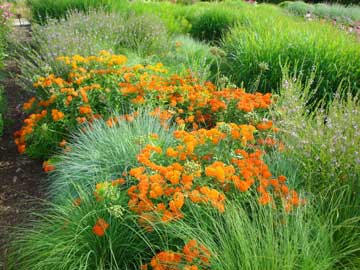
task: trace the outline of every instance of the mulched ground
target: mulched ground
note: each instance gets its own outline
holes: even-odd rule
[[[23,155],[19,154],[13,139],[13,133],[21,127],[24,116],[21,110],[21,105],[29,99],[29,94],[16,85],[15,81],[9,74],[19,72],[13,62],[9,61],[6,63],[5,78],[0,82],[5,88],[5,94],[7,99],[8,109],[6,116],[5,128],[3,136],[0,140],[0,269],[6,269],[5,265],[6,243],[14,226],[25,224],[31,212],[35,211],[40,207],[39,203],[44,197],[44,184],[46,176],[42,171],[42,162],[32,160]],[[15,29],[14,33],[19,41],[29,38],[28,31],[21,29]]]

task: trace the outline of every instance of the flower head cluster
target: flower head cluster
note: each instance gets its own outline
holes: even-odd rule
[[[210,263],[210,259],[211,255],[209,251],[205,246],[200,244],[194,239],[187,241],[182,250],[178,252],[170,251],[162,251],[156,254],[151,260],[149,264],[142,265],[141,269],[144,270],[152,269],[153,270],[204,270],[209,269]]]
[[[225,211],[226,196],[235,196],[239,192],[245,192],[251,189],[257,190],[259,194],[258,202],[263,205],[272,203],[275,207],[278,201],[289,211],[294,206],[299,205],[301,201],[295,191],[288,188],[285,183],[287,178],[281,175],[277,178],[272,175],[262,158],[263,153],[260,149],[253,146],[248,148],[246,143],[255,141],[254,134],[256,130],[253,126],[219,123],[216,127],[209,130],[201,129],[190,132],[184,131],[174,131],[176,143],[165,150],[153,145],[146,145],[139,154],[138,159],[141,166],[130,170],[130,176],[136,182],[127,190],[130,198],[128,205],[130,209],[138,214],[140,223],[150,230],[152,222],[160,220],[164,222],[180,219],[186,214],[186,203],[209,205],[221,212]]]
[[[145,107],[152,109],[152,115],[157,116],[165,123],[170,120],[187,129],[213,128],[219,120],[239,124],[244,124],[246,114],[255,111],[260,114],[271,105],[271,95],[257,93],[253,94],[247,93],[242,89],[219,89],[210,82],[201,83],[198,79],[190,75],[184,76],[169,74],[166,68],[160,63],[153,65],[136,65],[129,67],[125,65],[127,58],[122,55],[114,55],[102,50],[98,55],[83,57],[79,55],[58,57],[59,64],[65,65],[69,71],[65,76],[58,76],[54,74],[38,78],[34,85],[37,90],[38,96],[32,98],[23,105],[23,109],[34,115],[42,114],[42,117],[32,121],[31,128],[26,124],[20,132],[16,134],[20,145],[19,149],[22,153],[27,149],[26,145],[30,143],[35,145],[32,149],[47,158],[49,153],[39,153],[45,149],[37,149],[37,145],[41,145],[40,141],[46,138],[49,146],[47,151],[54,151],[62,140],[67,139],[67,135],[79,125],[85,123],[91,123],[95,119],[105,119],[111,127],[115,122],[110,109],[124,110],[128,113],[124,117],[131,120],[137,111]],[[260,122],[259,129],[267,130],[268,125],[262,127]],[[52,132],[58,134],[64,134],[63,137],[53,136]],[[49,128],[44,131],[43,124]]]

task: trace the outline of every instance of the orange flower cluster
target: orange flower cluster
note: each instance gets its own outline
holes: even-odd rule
[[[101,218],[97,220],[95,225],[94,225],[92,230],[94,234],[95,234],[100,237],[102,237],[105,233],[109,226],[109,224],[103,219]]]
[[[46,162],[43,162],[43,168],[44,172],[49,172],[55,170],[55,166],[48,161],[44,161]]]
[[[141,268],[143,270],[148,270],[150,266],[152,270],[204,270],[209,268],[210,259],[211,255],[208,249],[203,245],[199,244],[196,240],[192,239],[185,244],[181,252],[165,251],[160,252],[154,256],[151,260],[149,264],[142,265]]]
[[[24,120],[24,125],[21,129],[21,130],[15,132],[14,134],[15,140],[15,144],[17,145],[19,153],[24,153],[26,149],[26,136],[32,133],[38,121],[39,121],[47,115],[47,112],[48,111],[44,110],[40,113],[28,115],[30,116]]]
[[[131,112],[124,117],[131,121],[135,112],[144,107],[152,109],[151,115],[158,116],[164,125],[173,120],[180,126],[190,129],[197,129],[201,127],[212,128],[219,119],[238,124],[244,124],[244,114],[257,110],[267,109],[271,103],[271,95],[257,93],[253,94],[247,93],[242,89],[217,89],[215,85],[209,82],[200,83],[198,79],[190,75],[184,76],[173,74],[167,75],[167,69],[161,64],[143,66],[139,64],[131,67],[124,66],[128,58],[122,55],[113,55],[106,51],[102,51],[96,56],[83,57],[77,54],[71,57],[60,57],[56,60],[70,68],[70,72],[64,77],[59,77],[54,74],[44,77],[40,77],[33,87],[39,88],[38,93],[42,93],[43,99],[39,97],[33,98],[24,104],[23,108],[37,114],[44,110],[48,112],[48,116],[32,126],[32,144],[41,140],[43,135],[49,138],[44,132],[36,132],[43,124],[60,134],[64,134],[65,138],[54,137],[53,150],[57,147],[62,139],[67,139],[66,134],[70,131],[76,129],[77,125],[88,122],[92,123],[94,119],[105,119],[110,127],[117,122],[112,117],[110,108],[126,109]],[[26,149],[21,145],[20,149],[23,153]],[[55,124],[61,120],[62,125]],[[234,129],[234,137],[237,131]],[[25,142],[28,136],[24,136]],[[36,147],[31,148],[36,151]]]
[[[242,89],[232,89],[228,88],[221,90],[216,89],[215,85],[209,82],[200,85],[197,79],[190,76],[182,78],[177,75],[173,75],[169,77],[159,76],[155,74],[151,75],[140,69],[135,73],[124,73],[125,82],[119,83],[121,93],[125,96],[129,97],[128,100],[134,104],[138,105],[147,104],[158,104],[160,107],[171,108],[178,124],[192,124],[192,127],[196,129],[198,125],[207,126],[213,126],[217,118],[216,113],[227,114],[227,110],[231,109],[232,113],[238,113],[238,114],[251,112],[257,109],[268,109],[271,103],[271,94],[265,94],[257,93],[253,94],[247,93]]]
[[[56,110],[58,109],[52,109],[51,113],[52,117],[55,122],[60,120],[64,118],[64,113],[61,113],[63,112]]]
[[[299,204],[297,193],[293,190],[289,191],[285,183],[286,177],[274,178],[262,158],[262,151],[258,149],[247,151],[243,150],[247,141],[253,142],[255,129],[253,126],[219,123],[215,128],[208,130],[202,129],[190,132],[184,131],[175,131],[174,136],[177,140],[174,146],[168,148],[164,152],[159,146],[147,145],[140,153],[137,158],[141,166],[130,170],[130,174],[137,182],[128,189],[128,194],[130,198],[128,205],[131,210],[139,214],[139,222],[150,231],[151,223],[160,220],[164,222],[179,219],[184,216],[185,206],[187,201],[198,204],[208,204],[221,212],[225,211],[226,192],[246,192],[252,187],[259,192],[259,203],[263,205],[271,203],[275,206],[276,201],[282,202],[288,209]],[[214,154],[220,148],[221,152]]]

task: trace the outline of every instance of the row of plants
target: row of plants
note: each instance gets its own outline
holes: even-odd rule
[[[334,5],[339,4],[348,6],[349,5],[354,5],[358,4],[358,1],[356,0],[325,0],[327,1],[321,0],[306,0],[303,2],[315,4],[317,3],[321,3],[334,4]],[[284,2],[295,2],[299,0],[288,0],[290,1],[282,0],[260,0],[256,2],[262,3],[265,2],[267,3],[280,4]]]
[[[167,2],[163,3],[150,2],[145,4],[141,1],[129,2],[120,1],[108,3],[108,9],[118,13],[125,17],[157,15],[163,22],[168,34],[156,29],[147,29],[148,34],[155,30],[160,33],[159,37],[187,33],[196,39],[205,41],[220,48],[222,57],[217,63],[219,67],[212,69],[212,79],[218,78],[219,72],[229,78],[238,85],[244,84],[251,90],[259,90],[269,92],[277,89],[281,81],[281,66],[286,63],[292,66],[291,70],[300,65],[303,72],[309,77],[316,67],[316,74],[313,85],[319,87],[317,99],[321,99],[325,94],[331,99],[340,83],[354,94],[359,90],[359,65],[356,59],[360,56],[360,51],[356,37],[333,27],[331,23],[315,21],[307,22],[295,17],[285,14],[281,8],[264,4],[253,6],[240,1],[235,1],[220,3],[198,3],[188,6],[179,5]],[[269,32],[268,25],[273,25]],[[154,51],[157,55],[161,50]],[[265,20],[258,20],[259,16]]]
[[[263,146],[277,131],[271,120],[264,120],[266,111],[271,104],[271,94],[249,94],[241,89],[218,89],[210,82],[202,83],[190,74],[184,77],[170,73],[162,64],[125,66],[126,57],[102,51],[98,56],[82,57],[78,55],[58,58],[65,66],[69,66],[68,73],[62,77],[53,74],[38,79],[34,84],[38,95],[23,105],[31,114],[24,122],[23,128],[15,134],[19,151],[42,157],[55,153],[48,151],[59,146],[65,148],[63,156],[44,163],[44,169],[49,172],[55,170],[52,180],[52,193],[57,203],[50,209],[55,212],[41,220],[39,225],[14,242],[14,248],[10,254],[10,269],[58,267],[60,262],[61,268],[112,269],[212,269],[211,257],[221,255],[203,244],[203,239],[190,237],[192,230],[184,234],[179,234],[178,226],[187,231],[199,215],[210,219],[207,226],[211,226],[233,201],[245,199],[249,196],[261,205],[270,205],[284,215],[293,211],[306,202],[295,191],[286,186],[286,176],[273,176],[263,159]],[[68,143],[69,136],[77,127],[83,127],[83,131],[73,143]],[[101,152],[93,159],[83,152],[88,147]],[[66,216],[70,214],[74,223],[65,220],[56,209],[64,209]],[[48,224],[60,221],[66,232],[56,236],[61,228]],[[43,234],[47,234],[47,244],[42,247],[38,246],[43,240]],[[68,244],[75,237],[81,237],[81,242]],[[124,115],[114,116],[112,111],[128,112]],[[88,159],[90,167],[85,167],[80,159]],[[133,156],[128,156],[131,149],[139,151]],[[69,247],[59,253],[56,247]],[[68,166],[80,166],[74,170],[69,170]],[[144,133],[155,129],[159,133]],[[146,115],[139,112],[146,107]],[[69,173],[77,174],[76,178],[70,177]],[[269,145],[269,151],[274,151],[273,145]],[[57,253],[46,254],[47,249]],[[101,147],[111,148],[110,153]],[[223,259],[213,262],[223,264]],[[118,135],[127,130],[129,134]],[[96,140],[99,150],[93,145]],[[78,161],[73,160],[73,155],[77,156]],[[96,160],[103,160],[100,165]],[[79,231],[79,226],[86,226]]]
[[[347,170],[349,159],[356,155],[356,146],[360,137],[356,126],[359,104],[354,99],[333,101],[328,117],[334,129],[322,124],[322,111],[314,118],[310,118],[304,113],[309,96],[304,95],[309,89],[296,80],[285,75],[281,97],[270,112],[283,129],[274,138],[274,127],[267,122],[256,126],[244,124],[263,111],[249,112],[241,110],[245,116],[243,125],[220,123],[210,129],[200,129],[189,132],[172,125],[160,114],[160,119],[149,114],[150,109],[135,115],[113,115],[110,121],[98,120],[82,126],[82,130],[64,144],[64,152],[45,165],[50,174],[50,194],[54,200],[45,216],[38,216],[32,227],[18,231],[17,240],[12,243],[10,255],[10,269],[46,269],[50,267],[57,269],[261,269],[293,269],[295,265],[301,269],[357,269],[359,231],[356,225],[359,220],[358,188],[359,160],[353,160],[352,170]],[[332,131],[335,135],[340,130],[353,135],[353,141],[345,140],[347,146],[343,151],[344,140],[334,140],[331,132],[325,140],[319,133]],[[283,182],[307,191],[306,203]],[[319,138],[319,143],[307,148],[304,141]],[[344,117],[349,115],[353,111],[352,125],[345,125]],[[327,159],[336,156],[338,167],[332,171],[328,170],[333,164],[333,160]],[[284,139],[285,149],[278,152],[279,137]],[[233,113],[234,108],[228,105],[220,111]],[[263,149],[265,141],[267,153],[260,154],[259,149]],[[282,176],[280,172],[287,172],[289,180]],[[176,110],[171,104],[171,99],[164,103]],[[319,159],[311,156],[315,154],[322,155]],[[311,133],[314,124],[317,130]],[[294,129],[295,134],[287,132]]]
[[[321,18],[330,19],[342,23],[349,25],[353,25],[360,20],[360,6],[352,5],[354,6],[345,6],[337,4],[323,4],[325,3],[317,4],[309,4],[302,1],[296,1],[294,2],[282,2],[281,7],[285,8],[289,12],[301,16],[305,16],[309,13],[314,16]]]
[[[9,269],[237,269],[359,269],[359,264],[359,163],[357,148],[360,136],[358,129],[359,105],[356,97],[342,98],[343,94],[335,95],[334,101],[315,106],[309,116],[308,106],[316,98],[324,95],[316,90],[317,76],[314,71],[296,71],[290,61],[288,72],[280,69],[279,96],[246,93],[221,74],[234,51],[223,45],[225,37],[211,41],[212,45],[196,42],[189,37],[169,35],[168,21],[164,21],[164,30],[157,38],[164,37],[165,43],[149,52],[145,42],[130,48],[110,35],[112,29],[116,29],[114,36],[126,34],[117,23],[118,14],[110,14],[100,10],[87,14],[71,13],[67,21],[52,22],[35,30],[35,46],[20,48],[22,58],[31,51],[34,61],[21,61],[23,71],[29,70],[22,80],[36,96],[23,105],[30,115],[16,136],[19,149],[33,156],[51,159],[43,165],[50,174],[49,202],[46,211],[36,215],[33,222],[23,229],[18,229],[10,246]],[[278,14],[280,20],[285,18],[279,9],[261,5],[260,12],[236,2],[224,4],[221,14],[242,6],[251,11],[244,17],[242,24],[257,25],[252,16],[262,14],[262,18]],[[147,10],[133,18],[140,20],[156,7],[164,14],[187,8],[167,3],[133,3],[140,10]],[[198,13],[219,4],[197,4],[188,8]],[[335,31],[331,27],[316,24],[320,38],[328,38],[321,30]],[[120,53],[126,53],[128,58],[103,51],[98,55],[94,55],[101,47]],[[100,31],[95,20],[101,16],[105,31]],[[344,47],[340,46],[330,52],[342,54]],[[251,89],[261,90],[256,80]],[[206,78],[213,78],[217,84],[206,82]],[[238,29],[240,40],[240,26],[235,24],[232,29]],[[28,63],[39,63],[29,69]],[[278,58],[282,50],[274,51]],[[341,35],[343,43],[350,42]],[[248,48],[241,57],[249,55]],[[125,16],[121,22],[129,23]],[[233,68],[232,74],[241,70]],[[160,61],[168,65],[155,64]]]

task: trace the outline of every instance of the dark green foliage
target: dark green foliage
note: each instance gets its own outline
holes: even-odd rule
[[[225,33],[235,24],[236,18],[234,13],[229,10],[223,9],[211,9],[206,11],[201,15],[194,20],[190,33],[194,38],[205,41],[210,42],[217,42],[222,39]]]
[[[69,10],[87,11],[92,8],[97,8],[102,7],[109,3],[109,0],[27,0],[28,5],[31,11],[33,20],[39,23],[45,23],[48,18],[54,18],[58,19],[66,17]]]

